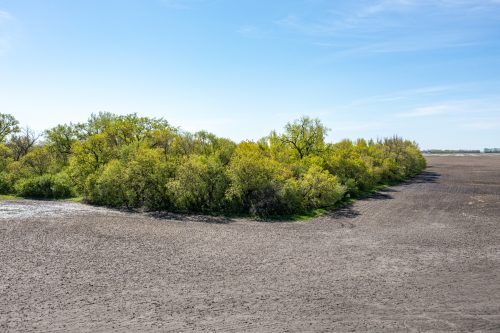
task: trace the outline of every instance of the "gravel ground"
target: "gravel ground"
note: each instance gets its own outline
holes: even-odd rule
[[[500,331],[500,156],[430,156],[429,168],[412,182],[389,188],[367,199],[318,219],[302,222],[260,222],[198,216],[153,215],[128,213],[72,203],[19,200],[0,200],[0,331],[60,332],[75,331],[91,332],[154,331],[273,331],[277,332],[338,331],[418,332],[423,331]]]

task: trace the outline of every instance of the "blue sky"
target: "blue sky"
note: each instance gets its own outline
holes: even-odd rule
[[[396,134],[417,141],[422,148],[478,148],[500,146],[500,0],[388,0],[354,1],[298,0],[43,0],[0,0],[0,112],[14,114],[22,123],[39,131],[63,123],[85,121],[92,112],[107,111],[119,114],[135,113],[153,117],[164,117],[172,124],[191,131],[204,129],[235,140],[257,139],[303,115],[320,118],[330,129],[329,140],[384,137]]]

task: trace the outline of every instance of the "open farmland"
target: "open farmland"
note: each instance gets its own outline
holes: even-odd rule
[[[429,156],[427,170],[411,182],[389,188],[369,198],[315,220],[302,222],[265,222],[196,216],[159,216],[117,211],[71,203],[21,200],[0,200],[0,331],[191,331],[381,331],[500,331],[500,156],[486,156]]]

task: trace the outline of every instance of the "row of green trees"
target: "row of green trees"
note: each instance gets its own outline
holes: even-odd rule
[[[0,193],[42,198],[60,198],[80,196],[91,203],[116,207],[143,207],[147,209],[222,214],[249,214],[263,216],[296,214],[320,208],[329,208],[347,196],[357,196],[383,183],[399,181],[417,174],[425,168],[425,160],[415,143],[395,137],[374,142],[361,139],[354,142],[346,140],[336,143],[325,143],[325,136],[328,130],[319,120],[305,117],[287,124],[282,133],[272,132],[257,142],[249,141],[238,143],[203,131],[192,134],[173,127],[165,120],[138,116],[134,114],[124,116],[107,113],[93,114],[86,123],[59,125],[38,136],[28,128],[22,129],[12,115],[0,114]]]

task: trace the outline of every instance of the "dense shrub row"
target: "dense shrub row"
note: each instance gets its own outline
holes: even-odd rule
[[[358,140],[354,142],[346,140],[334,144],[324,142],[327,130],[319,120],[305,117],[287,125],[281,134],[274,132],[257,142],[245,141],[238,144],[206,132],[187,133],[171,126],[165,120],[140,117],[136,115],[119,116],[108,113],[93,114],[87,123],[72,125],[61,125],[45,132],[43,140],[37,144],[37,139],[28,128],[21,132],[12,116],[0,114],[0,128],[8,128],[10,132],[0,133],[0,193],[13,193],[21,196],[41,198],[61,198],[79,195],[91,203],[116,207],[144,207],[148,209],[224,214],[233,213],[263,216],[295,214],[319,208],[329,208],[347,196],[357,196],[383,183],[399,181],[417,174],[425,167],[425,161],[415,143],[395,137],[377,141]]]

